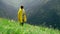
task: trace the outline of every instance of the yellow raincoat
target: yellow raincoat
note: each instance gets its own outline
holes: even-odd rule
[[[21,24],[22,23],[27,21],[26,14],[24,9],[19,8],[18,13],[18,20]]]

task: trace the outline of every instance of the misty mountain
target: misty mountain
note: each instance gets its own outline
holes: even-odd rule
[[[52,0],[48,2],[44,5],[40,7],[40,5],[35,7],[33,7],[33,11],[37,11],[33,13],[36,13],[28,19],[30,22],[30,24],[36,24],[39,25],[37,24],[41,25],[45,25],[50,27],[50,25],[55,28],[59,28],[60,30],[59,26],[60,28],[60,9],[59,11],[60,7],[60,0]]]
[[[50,27],[51,26],[55,28],[59,28],[60,30],[59,26],[60,28],[60,0],[0,0],[0,17],[11,19],[15,19],[16,21],[17,17],[17,12],[20,6],[23,5],[25,9],[27,14],[28,22],[29,24],[38,25],[42,25]]]
[[[16,8],[10,5],[8,5],[4,3],[1,1],[0,4],[0,17],[11,19],[15,19],[16,18],[17,10]],[[14,11],[14,12],[13,13],[13,11]]]
[[[17,19],[17,12],[20,6],[23,5],[26,11],[28,19],[30,17],[30,15],[36,14],[35,13],[33,13],[34,11],[33,11],[34,7],[39,6],[39,5],[41,6],[47,3],[49,0],[47,0],[45,1],[45,0],[37,0],[37,1],[36,0],[0,0],[0,16],[5,18],[4,18]],[[33,8],[33,9],[32,8]],[[32,10],[31,10],[32,9]],[[36,11],[35,12],[36,12]]]

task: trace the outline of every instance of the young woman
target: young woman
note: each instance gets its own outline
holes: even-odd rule
[[[26,11],[25,13],[24,6],[21,6],[18,11],[18,20],[22,26],[25,22],[27,22]]]

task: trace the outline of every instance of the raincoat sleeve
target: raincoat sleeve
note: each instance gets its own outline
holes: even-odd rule
[[[18,11],[18,15],[17,16],[19,21],[19,17],[20,9]]]

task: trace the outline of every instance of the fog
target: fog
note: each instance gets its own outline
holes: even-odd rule
[[[31,14],[32,14],[37,11],[33,11],[32,7],[33,8],[40,5],[41,6],[45,4],[50,0],[0,0],[0,9],[1,9],[1,11],[3,11],[1,16],[0,16],[7,17],[11,19],[17,19],[17,12],[19,8],[22,5],[24,6],[25,10],[26,10],[27,16],[29,18]],[[5,12],[5,14],[3,12]],[[30,14],[30,13],[32,13]],[[31,10],[32,9],[32,10]]]
[[[49,27],[52,26],[52,27],[60,29],[60,0],[0,0],[0,17],[3,17],[4,18],[17,20],[17,12],[20,6],[23,5],[25,10],[27,14],[28,22],[27,23],[34,25],[44,25]]]

